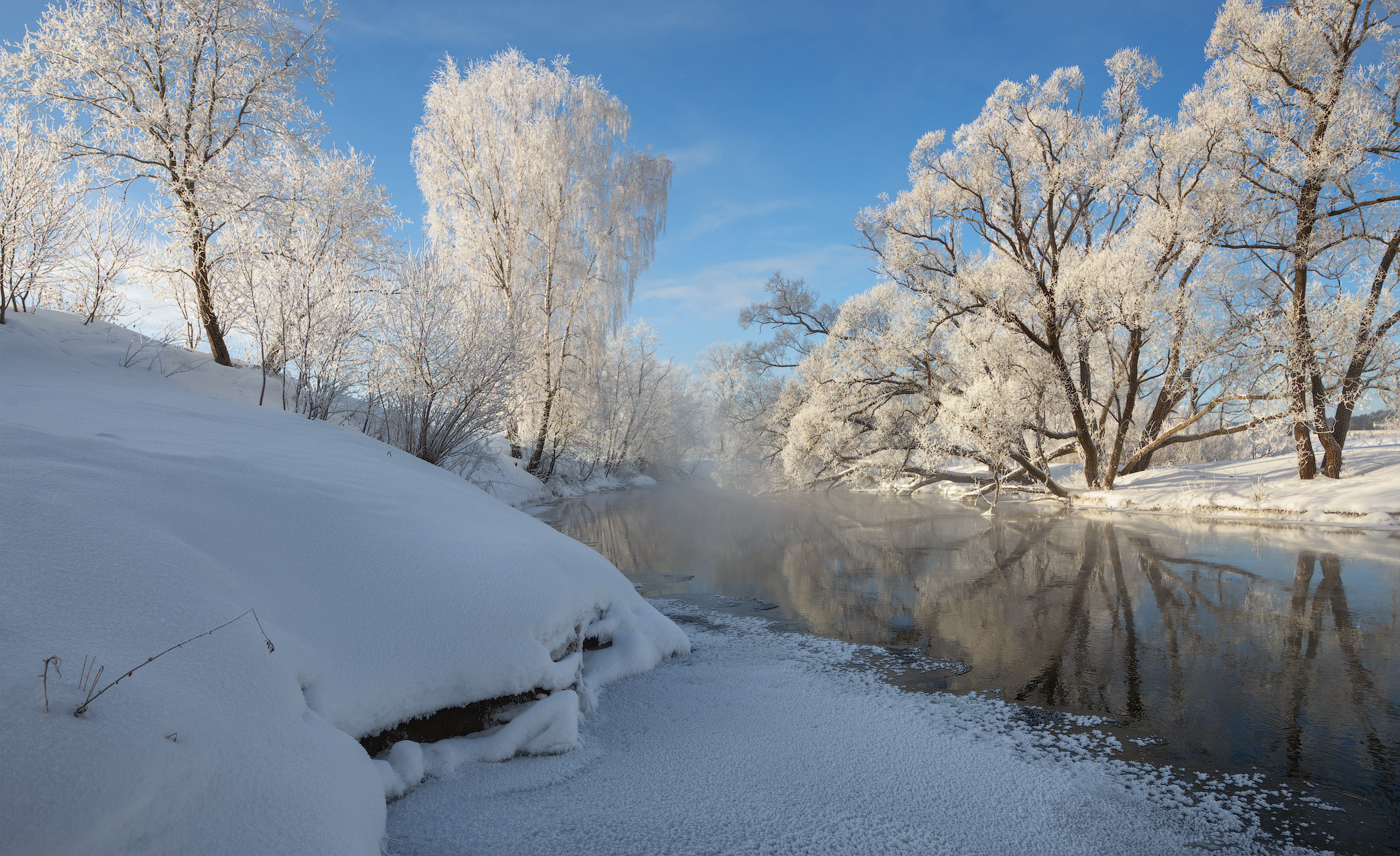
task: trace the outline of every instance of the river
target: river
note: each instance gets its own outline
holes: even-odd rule
[[[541,519],[603,553],[629,576],[644,596],[687,600],[715,610],[769,617],[775,628],[883,647],[889,679],[913,691],[982,692],[1039,710],[1106,718],[1134,758],[1200,770],[1258,772],[1319,793],[1346,810],[1336,843],[1353,852],[1400,848],[1400,535],[1380,532],[1206,521],[1171,516],[1059,513],[1043,505],[1002,503],[994,517],[951,501],[839,492],[753,497],[694,482],[580,497],[543,509]]]

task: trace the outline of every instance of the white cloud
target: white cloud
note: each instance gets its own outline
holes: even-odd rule
[[[719,146],[710,140],[690,146],[663,152],[675,165],[678,173],[682,173],[701,168],[715,162],[719,158],[720,152]]]
[[[721,201],[710,204],[705,211],[679,230],[678,239],[687,240],[717,230],[741,220],[769,215],[775,212],[798,207],[802,201],[794,199],[780,199],[761,202],[743,202]]]
[[[828,298],[863,290],[873,283],[873,276],[866,272],[868,261],[864,254],[849,245],[834,244],[808,250],[757,258],[732,260],[707,266],[691,273],[672,276],[649,274],[638,283],[634,305],[640,313],[674,319],[688,317],[704,322],[733,321],[739,309],[762,297],[764,283],[778,270],[786,277],[805,279],[819,293]]]

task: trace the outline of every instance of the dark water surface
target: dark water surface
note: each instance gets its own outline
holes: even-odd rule
[[[1400,534],[1207,522],[1165,516],[1057,514],[1004,504],[995,518],[944,500],[883,497],[839,492],[760,499],[691,483],[581,497],[541,511],[541,518],[610,558],[648,596],[680,597],[728,612],[755,613],[793,630],[889,648],[897,682],[912,689],[992,692],[1011,702],[1113,719],[1130,757],[1210,771],[1257,772],[1329,795],[1348,810],[1329,825],[1347,852],[1400,852]]]

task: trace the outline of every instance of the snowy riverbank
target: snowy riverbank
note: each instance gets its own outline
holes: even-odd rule
[[[1375,445],[1352,444],[1347,448],[1343,478],[1304,481],[1297,478],[1296,459],[1291,453],[1252,460],[1214,462],[1156,468],[1121,479],[1112,491],[1087,491],[1075,493],[1072,503],[1074,507],[1132,511],[1151,511],[1213,517],[1378,528],[1400,527],[1400,444],[1391,434]]]
[[[0,519],[0,637],[9,656],[0,661],[0,839],[7,853],[353,853],[572,852],[1187,853],[1206,846],[1246,853],[1299,852],[1260,833],[1263,805],[1298,800],[1245,777],[1184,783],[1173,772],[1112,759],[1109,736],[1031,726],[1014,707],[983,699],[905,694],[852,666],[869,651],[824,639],[776,634],[757,621],[722,618],[670,605],[699,646],[689,657],[690,640],[599,555],[443,471],[345,428],[254,405],[262,379],[253,370],[220,368],[177,348],[133,362],[134,334],[55,313],[16,315],[0,331],[0,443],[4,448]],[[510,721],[475,736],[399,744],[375,761],[356,740],[445,707],[515,696]],[[80,717],[73,711],[103,686]],[[84,660],[105,668],[95,680]]]
[[[1012,487],[1003,488],[1002,498],[1024,508],[1094,510],[1161,513],[1215,519],[1294,524],[1311,524],[1385,530],[1400,527],[1400,434],[1389,432],[1359,432],[1347,446],[1342,479],[1317,478],[1306,482],[1297,477],[1296,458],[1291,452],[1252,459],[1161,466],[1120,478],[1112,490],[1086,490],[1073,464],[1056,467],[1055,479],[1069,490],[1069,500],[1018,492]],[[967,500],[969,489],[966,484],[939,482],[916,491]],[[987,471],[968,468],[968,475],[989,479]],[[977,504],[989,508],[990,492],[978,497]],[[900,492],[898,483],[881,487],[880,492]]]
[[[608,689],[601,713],[584,722],[579,751],[556,757],[522,759],[427,783],[390,807],[389,830],[394,856],[441,854],[571,854],[607,856],[712,853],[973,854],[1182,854],[1209,851],[1243,854],[1306,853],[1288,841],[1299,824],[1286,824],[1276,838],[1264,834],[1259,823],[1270,808],[1291,812],[1319,802],[1305,791],[1283,791],[1252,775],[1202,775],[1114,759],[1115,737],[1094,729],[1091,716],[1049,728],[1031,724],[1021,707],[983,698],[900,692],[858,665],[877,650],[799,634],[774,633],[760,619],[719,615],[674,602],[662,607],[684,624],[696,645],[693,654]]]
[[[0,519],[0,637],[7,655],[0,663],[0,840],[6,853],[380,853],[387,794],[401,793],[425,773],[450,769],[452,757],[427,770],[399,752],[392,764],[372,760],[355,740],[440,708],[528,692],[546,700],[477,743],[480,757],[507,758],[519,751],[559,751],[575,746],[580,715],[602,683],[649,667],[690,647],[682,632],[637,595],[630,583],[599,555],[447,473],[351,430],[276,409],[254,407],[262,379],[255,370],[222,368],[174,347],[135,361],[136,334],[106,325],[82,326],[73,315],[13,313],[0,330],[0,445],[4,448]],[[149,663],[73,714],[89,694],[168,647],[238,619]],[[612,646],[584,653],[589,638]],[[105,669],[94,680],[85,658]]]

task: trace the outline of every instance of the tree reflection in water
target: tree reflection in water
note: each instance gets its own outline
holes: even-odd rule
[[[614,560],[649,595],[682,596],[714,604],[715,594],[774,602],[781,608],[762,615],[787,619],[808,632],[859,643],[923,650],[931,660],[960,660],[973,668],[940,684],[954,691],[998,689],[1018,701],[1127,721],[1168,741],[1178,757],[1195,764],[1258,768],[1329,783],[1363,795],[1394,821],[1400,814],[1400,539],[1383,534],[1206,523],[1175,518],[1012,513],[989,518],[952,503],[837,493],[758,499],[693,485],[584,497],[551,508],[545,519]]]

